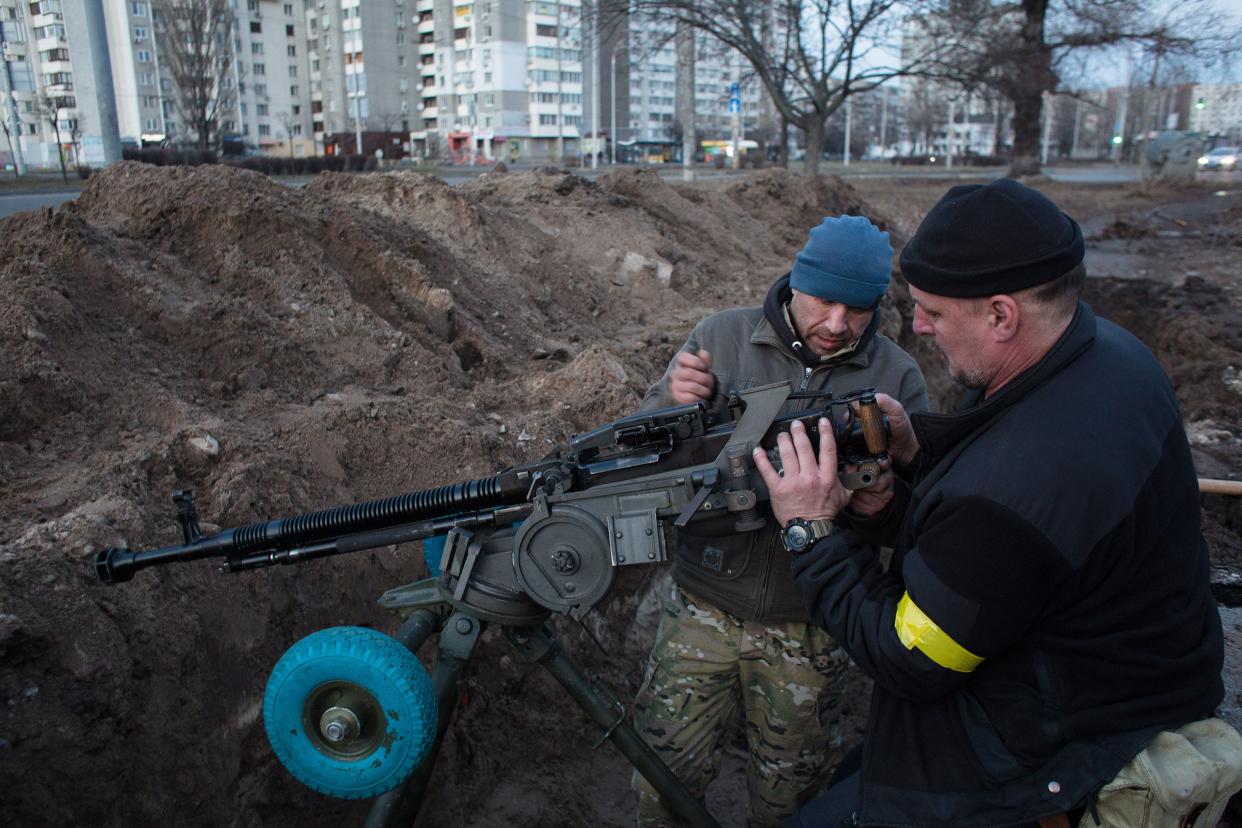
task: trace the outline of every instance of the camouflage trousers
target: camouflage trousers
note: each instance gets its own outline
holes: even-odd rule
[[[635,724],[640,734],[696,797],[702,798],[708,785],[719,774],[725,731],[736,713],[739,697],[744,707],[748,753],[747,775],[749,802],[747,825],[751,828],[776,825],[827,783],[829,754],[843,742],[839,711],[850,661],[828,633],[808,623],[796,622],[772,625],[743,621],[679,588],[669,580],[656,641],[635,706]],[[682,825],[643,777],[635,771],[632,785],[639,798],[638,825],[645,828]]]

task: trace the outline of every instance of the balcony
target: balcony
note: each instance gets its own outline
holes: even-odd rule
[[[420,21],[417,25],[417,31],[421,34],[434,32],[434,26],[435,22],[434,19]]]
[[[62,37],[46,37],[36,41],[36,50],[40,52],[50,51],[59,48],[68,48],[67,41]]]
[[[436,46],[434,42],[418,43],[418,55],[434,55],[436,50]]]

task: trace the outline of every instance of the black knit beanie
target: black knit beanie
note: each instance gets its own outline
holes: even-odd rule
[[[911,285],[930,294],[951,297],[978,297],[1014,292],[1051,281],[1075,268],[1084,258],[1084,241],[1078,224],[1039,192],[1012,179],[1003,178],[986,185],[962,185],[951,188],[929,212],[900,256],[901,271]]]

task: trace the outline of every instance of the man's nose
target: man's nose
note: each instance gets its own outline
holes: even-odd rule
[[[912,326],[914,333],[921,335],[927,335],[933,333],[933,329],[926,315],[922,310],[920,306],[915,305]]]
[[[836,334],[844,332],[847,328],[846,320],[847,316],[847,311],[845,305],[835,305],[829,308],[822,323],[831,333]]]

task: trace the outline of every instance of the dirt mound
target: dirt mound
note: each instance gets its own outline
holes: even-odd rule
[[[846,185],[771,173],[722,190],[666,185],[649,173],[613,174],[594,184],[564,171],[492,172],[456,189],[412,173],[363,176],[323,175],[300,191],[233,168],[160,168],[124,163],[92,177],[76,204],[0,221],[0,342],[11,357],[0,364],[0,539],[0,655],[0,690],[8,703],[0,744],[0,808],[15,824],[167,824],[334,824],[360,820],[367,805],[325,799],[296,784],[272,758],[258,715],[266,675],[282,650],[315,628],[344,623],[395,626],[374,604],[382,589],[417,579],[424,569],[411,550],[387,551],[222,579],[207,564],[153,570],[116,589],[96,584],[90,563],[101,546],[153,547],[179,540],[168,492],[192,488],[205,531],[492,473],[631,410],[697,319],[714,308],[760,297],[822,214],[865,209]],[[530,824],[627,823],[629,770],[614,752],[601,749],[584,762],[563,749],[590,739],[586,720],[540,670],[513,662],[508,646],[487,634],[471,700],[454,726],[428,806],[429,824],[491,824],[507,791],[532,786],[513,820]],[[641,599],[654,571],[629,574],[589,627],[612,653],[602,657],[581,629],[561,623],[560,634],[582,662],[631,697],[657,616]]]

